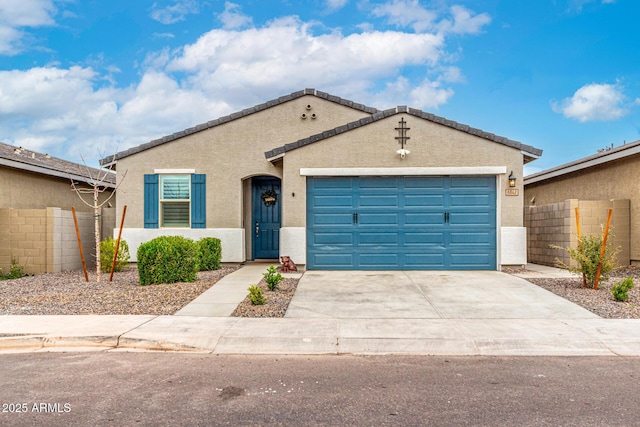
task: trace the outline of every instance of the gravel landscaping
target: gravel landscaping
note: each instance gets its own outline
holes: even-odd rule
[[[603,318],[616,319],[640,319],[640,267],[626,267],[611,273],[611,277],[606,281],[600,283],[598,290],[583,287],[581,275],[569,278],[527,278],[527,280],[590,311]],[[629,291],[629,300],[625,302],[616,301],[610,291],[614,283],[627,277],[633,278],[634,288]],[[514,274],[527,272],[526,270],[504,269],[505,272]]]
[[[279,289],[270,292],[264,279],[257,284],[263,291],[264,296],[268,299],[266,303],[262,305],[253,305],[247,297],[243,300],[232,314],[233,317],[258,317],[262,318],[271,317],[284,317],[289,304],[294,295],[299,279],[289,278],[285,278],[279,284]]]
[[[222,277],[238,269],[238,265],[225,265],[221,270],[198,273],[197,282],[143,286],[139,286],[137,269],[133,266],[122,272],[115,273],[113,282],[108,281],[109,274],[102,274],[102,282],[95,283],[95,273],[90,273],[90,281],[86,283],[82,271],[77,271],[29,276],[24,278],[0,281],[0,315],[87,315],[123,315],[127,314],[170,315],[175,313],[213,285]],[[628,267],[616,271],[609,280],[601,283],[599,291],[583,287],[581,277],[561,278],[527,278],[530,282],[579,305],[603,318],[618,319],[640,319],[640,267]],[[285,278],[275,292],[268,289],[263,279],[259,284],[268,300],[265,305],[253,305],[246,297],[231,315],[237,317],[283,317],[295,292],[299,279]],[[632,277],[636,286],[629,293],[630,299],[626,302],[616,302],[610,291],[612,285],[626,277]],[[509,274],[525,273],[523,269],[504,269]]]
[[[212,286],[221,278],[239,268],[239,266],[223,266],[220,270],[199,272],[196,282],[140,286],[137,269],[134,265],[114,274],[113,282],[108,282],[109,274],[102,274],[100,283],[95,282],[95,272],[89,274],[89,282],[86,282],[82,271],[75,271],[43,274],[16,279],[0,281],[0,315],[172,315]]]

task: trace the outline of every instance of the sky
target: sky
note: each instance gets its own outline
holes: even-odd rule
[[[102,157],[305,88],[313,88],[378,109],[407,105],[544,150],[541,158],[525,166],[526,175],[594,154],[600,149],[640,140],[640,44],[636,31],[640,2],[633,0],[301,0],[155,0],[0,0],[0,141],[96,167]]]

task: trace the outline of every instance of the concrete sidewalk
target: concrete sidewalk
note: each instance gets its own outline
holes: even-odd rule
[[[640,320],[614,320],[602,319],[570,303],[554,301],[554,295],[542,295],[525,285],[518,287],[517,278],[497,272],[477,276],[504,282],[505,289],[511,287],[524,296],[539,295],[541,304],[547,298],[546,308],[529,311],[528,319],[510,307],[503,312],[513,314],[508,317],[485,315],[494,311],[493,306],[468,316],[470,304],[461,304],[459,312],[447,312],[451,307],[443,294],[421,281],[434,272],[405,272],[407,289],[418,289],[425,301],[435,307],[435,314],[409,317],[397,311],[394,316],[367,318],[360,315],[341,316],[338,311],[314,317],[304,316],[270,319],[236,318],[227,317],[246,295],[248,285],[259,282],[267,264],[249,264],[222,280],[174,316],[0,316],[0,353],[13,352],[70,351],[123,351],[152,350],[205,352],[216,354],[406,354],[449,355],[640,356]],[[538,275],[564,274],[556,270],[540,269]],[[450,278],[459,276],[445,272]],[[473,298],[483,298],[481,292]],[[548,311],[551,306],[561,309]]]
[[[640,356],[640,320],[574,319],[360,319],[292,318],[264,319],[215,317],[167,316],[4,316],[0,318],[0,352],[85,351],[115,351],[150,350],[203,352],[217,354],[382,354],[541,356]]]

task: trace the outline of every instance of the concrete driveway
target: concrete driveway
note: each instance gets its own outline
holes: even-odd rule
[[[494,271],[307,271],[301,279],[286,314],[287,318],[396,319],[594,319],[598,316],[521,278]]]

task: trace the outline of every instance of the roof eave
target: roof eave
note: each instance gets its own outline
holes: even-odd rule
[[[113,164],[118,160],[178,139],[188,135],[206,130],[247,116],[305,96],[313,96],[373,115],[379,111],[375,108],[361,104],[311,88],[306,89],[294,92],[252,107],[195,126],[151,141],[125,150],[100,160],[100,164],[104,166]]]
[[[591,156],[568,163],[530,175],[524,178],[524,184],[527,185],[561,176],[582,170],[614,161],[635,155],[640,154],[640,140],[627,146],[618,147],[618,149],[595,156]]]
[[[92,185],[95,181],[83,176],[76,174],[53,170],[35,165],[19,162],[3,158],[0,158],[0,165],[35,173],[82,182]],[[105,181],[101,182],[101,186],[107,188],[115,189],[115,183]]]

